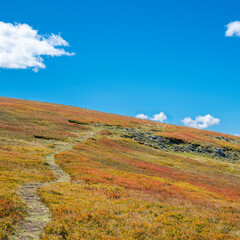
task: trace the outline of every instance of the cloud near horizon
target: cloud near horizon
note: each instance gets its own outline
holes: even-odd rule
[[[0,22],[0,68],[11,69],[31,69],[36,72],[40,69],[46,68],[46,65],[42,62],[45,60],[40,56],[71,56],[75,54],[67,52],[62,48],[56,48],[65,46],[63,47],[69,46],[69,43],[62,38],[59,34],[57,35],[53,34],[47,35],[40,35],[37,30],[35,30],[27,24],[22,24],[18,23],[12,24],[10,23]]]
[[[214,125],[218,125],[220,123],[220,119],[218,119],[213,117],[209,114],[208,114],[204,116],[197,116],[194,120],[190,117],[187,117],[182,120],[185,126],[200,129],[204,129]]]
[[[240,137],[240,134],[234,134],[234,136]]]
[[[236,36],[240,37],[240,21],[233,21],[226,25],[227,29],[225,33],[225,36],[229,37]]]
[[[142,114],[142,113],[135,116],[137,118],[141,119],[145,119],[154,121],[163,122],[167,119],[167,116],[162,112],[158,113],[160,114],[154,114],[153,117],[149,117],[148,115]]]
[[[142,114],[138,114],[134,117],[141,119],[149,119],[149,116],[141,113]]]

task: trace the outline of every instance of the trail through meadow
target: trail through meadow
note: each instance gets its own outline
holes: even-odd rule
[[[54,157],[56,153],[59,153],[64,151],[71,150],[73,146],[77,143],[85,140],[95,134],[95,132],[89,132],[84,136],[79,138],[76,142],[72,143],[65,143],[58,147],[58,151],[48,155],[46,158],[46,163],[54,174],[59,178],[51,182],[47,183],[38,183],[34,182],[25,184],[18,189],[17,193],[23,200],[27,206],[27,217],[22,221],[18,223],[17,228],[14,234],[9,238],[12,240],[29,240],[31,239],[38,240],[46,225],[50,223],[51,219],[51,215],[48,207],[44,204],[39,196],[37,191],[39,187],[47,186],[51,184],[62,183],[67,183],[71,181],[70,175],[63,170],[56,162]]]

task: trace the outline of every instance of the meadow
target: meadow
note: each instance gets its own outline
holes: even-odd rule
[[[133,139],[125,138],[127,128],[143,132],[149,132],[167,138],[180,139],[185,142],[224,149],[238,155],[240,151],[240,138],[224,134],[159,123],[68,106],[4,98],[0,99],[0,239],[6,239],[15,231],[18,222],[26,217],[27,206],[18,195],[18,188],[23,184],[33,182],[50,182],[58,177],[54,175],[46,163],[45,159],[48,154],[54,153],[56,161],[71,177],[71,181],[67,183],[55,183],[39,188],[38,192],[42,200],[50,208],[52,220],[45,228],[40,239],[183,239],[217,239],[240,239],[240,169],[239,160],[229,162],[227,158],[217,158],[197,153],[177,152],[151,147],[138,142]],[[60,145],[73,144],[72,150],[62,151]],[[87,136],[84,141],[78,141],[79,136]],[[230,141],[221,140],[222,136]]]

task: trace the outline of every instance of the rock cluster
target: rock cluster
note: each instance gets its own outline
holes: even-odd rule
[[[234,143],[240,143],[240,141],[239,141],[235,139],[227,138],[223,136],[216,136],[218,137],[214,137],[217,139],[223,141]]]
[[[234,152],[230,151],[220,148],[216,148],[212,146],[208,146],[192,143],[185,142],[184,140],[171,137],[164,137],[156,135],[150,132],[141,132],[141,131],[128,128],[126,128],[127,134],[126,134],[121,137],[132,139],[136,141],[140,144],[144,144],[144,145],[152,147],[156,149],[162,149],[168,151],[180,152],[201,154],[210,156],[214,158],[220,158],[226,160],[235,160],[233,161],[240,159],[240,155]]]
[[[223,140],[224,141],[231,142],[232,139],[229,139],[222,136],[218,137],[217,135],[216,139]]]

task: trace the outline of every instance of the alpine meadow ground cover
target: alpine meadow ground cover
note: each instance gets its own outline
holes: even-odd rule
[[[240,138],[224,134],[159,123],[68,106],[5,98],[0,98],[0,239],[8,239],[9,235],[14,231],[18,222],[26,216],[27,205],[23,202],[18,193],[18,188],[24,184],[34,182],[50,182],[58,177],[53,174],[45,160],[48,154],[55,153],[56,162],[71,176],[71,183],[55,183],[39,188],[38,192],[44,202],[50,209],[52,220],[46,227],[41,236],[42,239],[181,239],[210,239],[240,239],[240,169],[239,160],[229,162],[227,158],[215,158],[207,155],[191,152],[176,152],[152,147],[126,137],[126,127],[137,131],[153,133],[158,136],[180,140],[184,143],[188,143],[217,148],[239,155],[240,151]],[[72,150],[63,151],[61,146],[73,145]]]
[[[54,221],[46,229],[43,239],[90,239],[238,239],[239,223],[240,218],[239,211],[239,183],[240,179],[237,174],[229,174],[227,170],[218,165],[213,165],[185,157],[179,156],[157,150],[153,150],[129,140],[120,139],[115,135],[107,137],[100,134],[86,141],[76,144],[73,151],[60,153],[56,155],[57,162],[72,176],[72,185],[51,185],[46,189],[41,189],[40,193],[52,211]],[[235,173],[240,173],[238,168]]]

